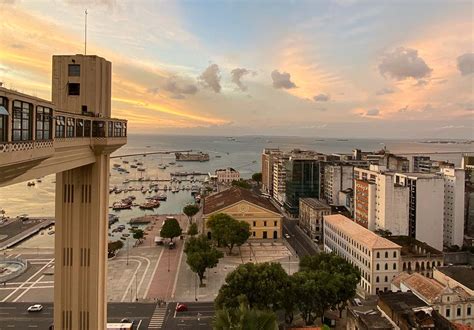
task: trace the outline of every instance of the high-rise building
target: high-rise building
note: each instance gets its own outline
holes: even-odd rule
[[[265,148],[262,153],[262,191],[268,195],[273,196],[273,167],[276,159],[282,152],[277,148]]]
[[[408,235],[408,189],[399,185],[394,183],[394,172],[388,171],[383,166],[371,165],[369,170],[358,168],[354,168],[354,213],[355,221],[369,230],[388,230],[395,235]]]
[[[446,246],[456,245],[460,247],[463,245],[464,231],[464,208],[465,204],[464,200],[465,196],[465,171],[462,169],[443,168],[441,173],[444,180],[444,211],[443,234],[444,232],[443,243]]]
[[[326,200],[328,204],[333,205],[342,205],[339,199],[339,192],[345,190],[349,188],[353,188],[353,166],[349,164],[341,163],[333,163],[331,164],[324,164],[323,168],[324,174],[324,183],[323,185],[324,189],[322,192],[322,198]]]
[[[286,169],[285,162],[289,159],[289,155],[282,153],[275,158],[273,165],[273,185],[272,189],[274,194],[272,195],[274,200],[281,205],[285,204],[286,198]]]
[[[308,197],[319,198],[320,196],[320,160],[314,158],[310,155],[300,156],[302,155],[292,155],[285,163],[286,172],[285,195],[285,200],[284,207],[290,214],[296,217],[298,216],[299,208],[299,202],[300,198]]]
[[[408,235],[418,240],[426,243],[439,250],[443,250],[443,226],[444,192],[444,180],[439,174],[417,173],[395,173],[395,185],[409,188],[409,204],[408,227]]]
[[[465,212],[464,216],[465,222],[465,232],[467,235],[474,236],[474,156],[463,156],[462,163],[461,167],[465,170]]]

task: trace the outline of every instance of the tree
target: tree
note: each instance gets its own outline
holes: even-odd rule
[[[239,306],[238,297],[242,294],[246,296],[250,308],[278,310],[281,308],[284,297],[282,287],[285,287],[288,280],[288,275],[283,269],[280,263],[261,263],[257,264],[249,263],[238,266],[235,270],[226,276],[225,282],[220,289],[218,295],[215,300],[216,308],[235,308]]]
[[[209,243],[209,241],[205,235],[201,235],[197,237],[192,237],[186,242],[184,250],[187,256],[187,263],[190,267],[193,272],[197,273],[200,281],[200,284],[202,287],[203,283],[204,274],[207,268],[213,268],[218,264],[219,258],[223,257],[223,253],[219,251]]]
[[[115,255],[116,251],[120,250],[123,246],[123,242],[121,240],[117,240],[119,241],[108,242],[108,256],[111,257]]]
[[[261,183],[262,179],[262,173],[260,172],[256,173],[255,172],[252,176],[252,180],[258,183]]]
[[[238,180],[233,180],[231,184],[233,186],[234,186],[246,189],[250,189],[251,187],[251,185],[246,181],[242,179]]]
[[[196,215],[199,211],[199,206],[198,206],[195,204],[188,204],[190,205],[186,205],[183,209],[183,212],[188,218],[191,224],[192,220],[192,217]]]
[[[285,322],[290,325],[293,321],[295,311],[297,311],[296,304],[297,306],[298,297],[296,291],[296,283],[293,276],[289,276],[286,285],[282,286],[283,295],[284,299],[282,301],[282,308],[285,314]]]
[[[176,237],[180,236],[182,232],[182,230],[177,220],[173,218],[174,219],[166,219],[166,220],[160,232],[160,236],[166,238],[170,238],[172,242],[175,236]]]
[[[226,246],[229,250],[229,254],[232,254],[233,247],[236,245],[239,246],[246,242],[250,235],[250,226],[247,222],[243,221],[239,221],[228,215],[224,213],[220,213],[211,216],[207,222],[207,224],[210,229],[212,234],[212,238],[217,242],[218,246]]]
[[[191,236],[197,235],[198,233],[198,227],[196,223],[191,223],[191,224],[188,229],[187,234]]]
[[[308,256],[303,257],[300,261],[300,271],[304,271],[308,272],[315,271],[323,271],[331,274],[337,286],[337,290],[335,293],[335,301],[333,307],[338,308],[341,317],[343,311],[347,304],[347,301],[355,296],[357,284],[360,282],[361,276],[359,270],[340,256],[333,254],[325,253],[321,253],[316,255]]]
[[[295,293],[298,298],[296,304],[300,312],[301,316],[304,320],[306,325],[312,325],[317,317],[323,319],[325,311],[334,305],[334,297],[337,290],[337,286],[332,274],[324,271],[310,271],[308,272],[298,272],[293,275],[295,283]]]
[[[274,312],[265,310],[250,309],[245,296],[242,295],[238,297],[239,303],[239,308],[226,308],[219,310],[217,310],[213,321],[213,330],[219,330],[238,329],[241,330],[247,329],[258,330],[274,330],[278,329],[278,325],[276,316]]]
[[[137,240],[142,240],[144,237],[144,231],[141,229],[134,229],[133,232],[133,238]]]

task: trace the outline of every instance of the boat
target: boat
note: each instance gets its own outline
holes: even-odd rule
[[[145,170],[145,168],[137,168],[138,171],[144,172]]]
[[[142,209],[153,209],[159,207],[160,203],[159,201],[155,200],[151,200],[139,205],[139,208]]]
[[[35,182],[33,181],[31,181],[27,183],[27,186],[35,186]]]
[[[177,163],[175,162],[170,162],[167,164],[171,165],[175,165]]]
[[[113,164],[114,169],[115,168],[118,168],[122,166],[119,164]]]
[[[127,209],[131,209],[132,205],[127,203],[119,202],[115,202],[112,207],[113,210],[120,210]]]
[[[123,190],[119,188],[115,189],[114,193],[117,194],[119,194],[123,192]]]
[[[190,152],[185,153],[177,152],[175,154],[176,161],[197,161],[202,162],[209,161],[209,154],[201,152],[193,153],[188,153]]]
[[[141,166],[144,164],[141,162],[137,162],[136,165]]]
[[[125,184],[127,184],[131,181],[129,179],[125,179],[122,183]]]
[[[159,164],[158,167],[160,169],[166,169],[167,167],[167,166],[163,164]]]
[[[131,164],[130,167],[133,168],[137,168],[138,166],[134,164]]]
[[[125,160],[123,160],[124,165],[125,164],[129,164],[129,161]]]
[[[39,183],[43,182],[42,181],[42,180],[43,179],[39,178],[35,180]]]
[[[215,158],[221,158],[223,156],[219,155],[216,155]]]

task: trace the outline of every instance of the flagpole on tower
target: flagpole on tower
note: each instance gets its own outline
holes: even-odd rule
[[[87,55],[87,15],[88,13],[86,8],[85,13],[85,43],[84,47],[85,47],[84,51],[84,55]]]

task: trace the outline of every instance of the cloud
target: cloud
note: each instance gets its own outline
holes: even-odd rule
[[[395,92],[392,88],[383,88],[379,90],[374,93],[379,96],[382,95],[391,94]]]
[[[391,53],[386,53],[382,59],[378,67],[381,75],[390,77],[397,80],[403,80],[408,78],[419,79],[427,77],[431,74],[432,71],[421,57],[418,56],[418,51],[414,49],[400,47]]]
[[[188,95],[193,95],[197,93],[198,89],[194,84],[191,84],[184,81],[175,76],[173,76],[168,78],[162,87],[165,90],[171,93],[172,93],[172,97],[176,99],[183,99],[185,98],[185,94]]]
[[[247,86],[244,85],[241,81],[242,77],[246,75],[252,73],[253,76],[256,75],[256,72],[247,70],[248,69],[242,68],[236,68],[231,71],[231,81],[238,86],[238,87],[241,91],[245,91],[247,90]]]
[[[425,79],[419,79],[415,85],[413,86],[418,87],[423,87],[429,84],[430,81]]]
[[[217,64],[211,64],[210,66],[206,68],[198,78],[202,85],[213,90],[214,92],[219,93],[220,93],[221,88],[220,81],[221,77],[220,74],[220,70]]]
[[[456,58],[458,59],[457,60],[457,67],[463,76],[468,75],[474,72],[474,53],[466,53]]]
[[[153,88],[150,88],[146,91],[149,93],[155,95],[157,95],[159,91],[159,88],[157,87]]]
[[[313,97],[313,98],[315,102],[326,102],[330,100],[330,96],[327,94],[320,94]]]
[[[408,105],[407,105],[404,107],[399,109],[398,112],[401,113],[407,112],[410,111]]]
[[[272,79],[273,83],[273,87],[278,89],[282,88],[287,89],[296,88],[296,85],[291,81],[291,77],[289,73],[284,72],[280,73],[278,70],[274,70],[271,74]]]
[[[367,111],[365,115],[368,116],[378,116],[380,112],[380,110],[375,108],[373,109],[371,109]]]

